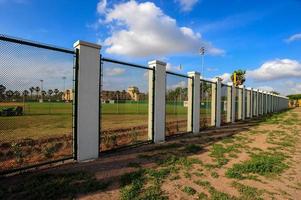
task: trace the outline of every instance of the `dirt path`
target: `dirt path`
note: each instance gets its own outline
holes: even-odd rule
[[[97,161],[77,164],[69,164],[48,170],[41,170],[41,174],[49,173],[62,174],[69,172],[85,171],[91,173],[100,183],[109,183],[105,189],[95,191],[77,195],[77,199],[201,199],[301,199],[301,107],[271,116],[261,121],[248,121],[244,123],[237,123],[220,129],[205,131],[197,135],[189,135],[172,139],[165,144],[157,145],[149,145],[115,153],[111,155],[105,155]],[[26,176],[16,176],[5,179],[6,183],[13,184],[17,183],[20,178],[30,177],[30,174]]]

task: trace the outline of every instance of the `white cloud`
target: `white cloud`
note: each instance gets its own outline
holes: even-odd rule
[[[199,0],[176,0],[176,2],[178,2],[180,4],[182,12],[183,11],[187,11],[185,12],[190,11],[191,11],[193,7],[198,1]]]
[[[247,71],[247,75],[246,73],[247,78],[251,78],[255,80],[265,81],[270,80],[276,80],[288,78],[300,78],[301,76],[301,63],[295,60],[287,59],[275,59],[277,60],[268,61],[261,65],[258,69]]]
[[[97,5],[97,12],[101,14],[104,14],[106,10],[107,4],[107,0],[100,0]]]
[[[180,87],[181,88],[187,88],[187,82],[185,81],[181,81],[172,85],[168,85],[167,88],[168,89],[175,89]]]
[[[213,67],[208,67],[205,69],[209,72],[213,72],[218,71],[218,69]]]
[[[220,76],[217,76],[221,78],[223,83],[233,82],[231,80],[231,74],[229,73],[225,73]]]
[[[151,2],[137,3],[135,0],[115,5],[113,9],[106,9],[104,16],[106,20],[101,20],[108,24],[112,31],[111,35],[104,41],[104,45],[107,46],[106,53],[125,55],[133,57],[163,56],[166,55],[180,53],[198,53],[200,46],[206,46],[208,54],[215,55],[220,55],[224,54],[224,51],[215,47],[209,42],[204,41],[199,33],[194,32],[191,28],[178,26],[176,20],[164,14],[162,10],[153,3]]]
[[[181,65],[177,66],[173,66],[171,63],[167,63],[166,66],[166,70],[169,71],[178,71],[178,72],[183,70],[183,67]]]
[[[121,75],[125,73],[125,69],[116,67],[117,68],[112,68],[107,70],[106,73],[106,75],[111,76],[117,76]]]
[[[289,43],[294,41],[301,40],[301,33],[297,33],[299,34],[295,34],[286,39],[285,41]]]

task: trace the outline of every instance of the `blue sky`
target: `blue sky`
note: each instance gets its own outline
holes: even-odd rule
[[[197,49],[201,46],[205,46],[207,50],[205,57],[205,67],[204,77],[209,78],[221,75],[226,82],[229,75],[233,70],[240,68],[247,70],[247,86],[275,90],[285,94],[301,92],[301,0],[273,1],[253,0],[248,1],[238,0],[175,0],[165,1],[161,0],[153,1],[106,1],[102,0],[78,1],[62,0],[58,1],[42,0],[0,0],[0,33],[70,48],[77,39],[101,43],[104,47],[101,52],[107,57],[123,60],[146,65],[148,60],[159,59],[168,63],[169,69],[180,73],[185,73],[189,71],[201,71],[201,59]],[[179,69],[179,65],[184,66]]]

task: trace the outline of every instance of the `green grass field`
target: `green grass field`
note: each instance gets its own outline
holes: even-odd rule
[[[24,116],[4,117],[0,117],[0,142],[9,141],[28,138],[35,139],[53,136],[60,136],[64,134],[67,134],[71,135],[72,131],[72,103],[50,102],[36,103],[38,102],[28,102],[24,103],[20,102],[13,102],[9,103],[0,103],[0,110],[11,107],[19,106],[23,106],[24,110]],[[102,104],[102,115],[101,117],[103,130],[110,129],[115,129],[143,125],[147,125],[148,121],[148,103],[121,103],[119,104]],[[177,105],[167,102],[166,109],[166,121],[170,122],[178,120],[183,120],[187,119],[187,109],[182,103],[178,103]],[[201,114],[210,113],[210,105],[208,104],[201,108]]]

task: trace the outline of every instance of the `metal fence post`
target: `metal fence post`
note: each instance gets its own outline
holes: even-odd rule
[[[165,128],[166,98],[166,63],[157,60],[153,60],[153,61],[148,62],[149,67],[155,70],[149,70],[149,99],[154,102],[149,104],[149,126],[153,127],[152,131],[151,132],[149,127],[149,137],[150,139],[150,136],[154,143],[158,143],[166,141],[165,140]],[[156,81],[153,81],[153,77],[154,79]]]
[[[245,120],[245,87],[244,85],[240,85],[239,88],[242,90],[238,90],[241,92],[239,92],[238,101],[238,114],[239,118],[237,119]]]
[[[91,43],[82,41],[78,41],[74,43],[74,48],[79,49],[78,62],[79,66],[78,73],[78,102],[77,131],[77,160],[82,161],[94,159],[98,158],[99,150],[99,102],[100,94],[99,96],[100,72],[100,52],[101,46],[96,44]]]
[[[193,77],[190,79],[188,79],[188,113],[187,130],[188,132],[199,133],[200,125],[200,73],[193,71],[194,72],[189,72],[187,73],[189,77]],[[192,127],[191,125],[192,123]]]

